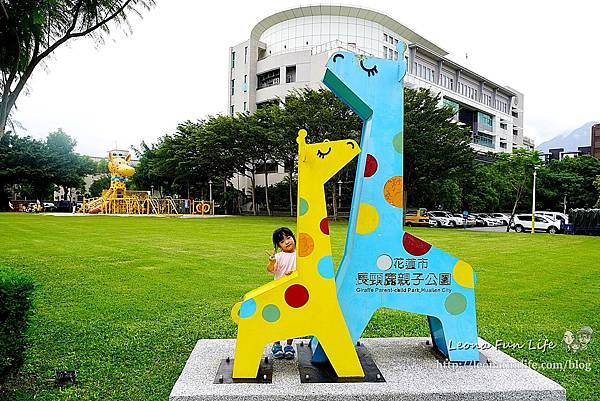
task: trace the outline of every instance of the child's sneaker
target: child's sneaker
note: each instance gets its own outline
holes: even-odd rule
[[[284,358],[285,354],[280,344],[277,344],[273,345],[271,350],[272,352],[273,358],[277,359],[281,359]]]
[[[295,355],[295,351],[292,345],[286,345],[284,348],[284,354],[286,359],[294,359]]]

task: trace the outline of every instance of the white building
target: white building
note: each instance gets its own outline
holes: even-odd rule
[[[383,58],[404,57],[407,63],[407,73],[404,80],[405,86],[413,88],[429,88],[432,92],[441,94],[442,103],[455,109],[457,123],[470,127],[472,134],[472,147],[479,152],[509,152],[516,148],[533,146],[528,139],[523,137],[523,94],[507,86],[500,85],[446,58],[447,52],[394,19],[377,11],[342,5],[318,5],[290,9],[266,17],[253,28],[249,39],[229,49],[228,110],[231,115],[240,112],[254,112],[260,105],[279,98],[283,99],[289,91],[298,88],[324,88],[321,82],[329,56],[337,50],[342,49]],[[284,178],[283,166],[266,166],[278,174],[269,175],[270,184]],[[408,44],[404,54],[398,54],[395,47],[399,40]],[[246,178],[240,178],[240,188],[246,188],[250,185]],[[264,175],[258,175],[256,185],[264,185]]]

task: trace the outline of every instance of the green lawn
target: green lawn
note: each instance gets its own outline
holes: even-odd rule
[[[0,393],[1,400],[166,400],[197,339],[234,337],[237,329],[229,317],[230,308],[246,292],[272,279],[265,271],[266,259],[264,251],[270,248],[270,235],[275,227],[296,224],[293,219],[244,217],[212,219],[126,218],[120,217],[59,217],[18,214],[0,214],[0,264],[12,266],[29,273],[38,284],[34,299],[35,313],[29,334],[31,345],[22,375]],[[530,340],[548,339],[560,344],[550,351],[504,350],[514,357],[539,362],[564,362],[568,360],[592,363],[592,371],[544,369],[539,371],[566,387],[569,400],[600,400],[600,335],[593,340],[588,350],[580,354],[568,354],[560,345],[564,330],[575,331],[586,324],[600,334],[600,237],[493,233],[422,228],[409,230],[414,234],[468,261],[478,271],[477,302],[479,335],[490,342],[526,343]],[[427,336],[428,332],[424,317],[380,309],[367,328],[364,336]],[[59,390],[49,381],[56,370],[77,369],[79,385]],[[339,262],[343,249],[346,224],[331,223],[335,262]]]

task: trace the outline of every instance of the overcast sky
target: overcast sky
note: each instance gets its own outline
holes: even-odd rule
[[[114,147],[138,146],[141,141],[154,142],[164,134],[173,133],[177,123],[227,111],[229,47],[247,39],[253,26],[263,18],[284,9],[315,4],[288,0],[270,1],[259,0],[245,1],[156,0],[157,6],[143,15],[143,19],[132,18],[133,33],[127,36],[116,28],[103,45],[97,45],[88,39],[80,39],[56,51],[45,69],[38,68],[30,80],[28,93],[20,96],[14,117],[27,131],[18,130],[19,134],[42,138],[59,127],[78,141],[78,153],[97,156]],[[593,1],[539,1],[507,0],[496,2],[470,1],[386,1],[370,0],[366,1],[348,1],[343,4],[374,9],[388,15],[449,52],[448,57],[498,84],[510,86],[524,93],[525,135],[534,138],[536,145],[554,136],[574,129],[591,120],[600,120],[600,79],[597,74],[600,63],[600,3]]]

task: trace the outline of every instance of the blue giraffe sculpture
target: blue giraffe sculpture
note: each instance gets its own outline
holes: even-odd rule
[[[479,362],[479,357],[474,288],[476,279],[472,267],[463,261],[403,231],[403,78],[407,69],[403,57],[405,44],[398,42],[398,60],[373,58],[342,51],[336,52],[329,58],[323,82],[328,88],[354,111],[363,121],[361,146],[344,255],[335,278],[339,302],[354,343],[358,340],[375,311],[382,307],[426,315],[434,346],[452,362]],[[325,361],[327,357],[318,343],[318,338],[312,338],[313,362]]]

